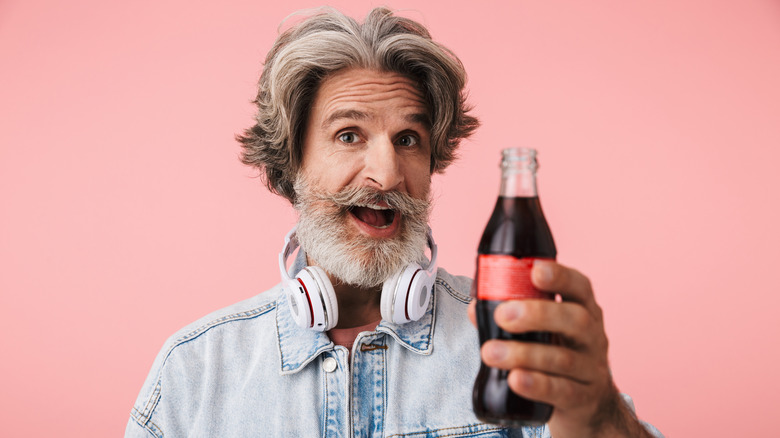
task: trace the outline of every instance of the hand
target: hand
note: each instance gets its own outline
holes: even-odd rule
[[[512,391],[524,397],[548,403],[555,407],[549,425],[554,438],[602,436],[649,436],[624,403],[612,380],[607,359],[608,343],[604,328],[602,310],[596,303],[589,279],[577,271],[553,262],[537,260],[532,271],[532,282],[539,289],[560,294],[562,302],[539,300],[514,300],[503,303],[497,307],[494,316],[496,323],[505,330],[514,333],[544,331],[556,333],[561,341],[555,345],[550,345],[502,340],[486,341],[481,350],[482,359],[486,365],[509,370],[508,382]],[[469,308],[470,319],[475,323],[475,302]]]

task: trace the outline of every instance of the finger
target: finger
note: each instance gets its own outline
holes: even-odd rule
[[[468,315],[469,319],[473,325],[477,326],[476,317],[476,300],[472,300],[468,307]]]
[[[593,386],[589,383],[582,383],[563,377],[546,374],[536,371],[520,369],[514,369],[509,373],[507,381],[511,390],[521,396],[529,399],[547,403],[552,405],[557,409],[565,410],[584,405],[593,395]]]
[[[498,326],[511,333],[522,333],[536,331],[543,331],[557,333],[574,342],[575,345],[588,345],[599,339],[603,331],[601,323],[584,306],[574,303],[559,303],[542,300],[510,300],[498,305],[494,313],[494,319]]]
[[[509,370],[520,368],[529,371],[534,371],[556,376],[564,377],[580,383],[588,383],[594,380],[598,375],[597,369],[594,363],[588,360],[587,356],[581,352],[557,346],[544,344],[501,340],[491,340],[484,343],[481,350],[481,356],[484,363],[489,366],[502,369]]]
[[[545,291],[559,293],[564,301],[570,301],[579,303],[583,305],[595,315],[601,317],[601,311],[595,300],[590,280],[584,275],[576,270],[551,261],[536,259],[531,274],[533,284],[538,288]]]

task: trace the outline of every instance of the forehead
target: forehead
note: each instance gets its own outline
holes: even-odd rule
[[[394,110],[412,114],[428,114],[427,105],[417,83],[404,75],[392,72],[352,68],[334,73],[325,79],[320,86],[313,102],[314,110],[320,117],[325,117],[336,111],[342,111],[353,107],[376,111],[390,107]]]

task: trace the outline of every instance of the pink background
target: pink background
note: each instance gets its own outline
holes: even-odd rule
[[[471,101],[485,124],[473,140],[462,145],[462,159],[435,182],[436,202],[433,224],[444,266],[456,273],[472,275],[476,243],[497,195],[499,149],[511,146],[532,146],[540,149],[540,191],[563,261],[590,275],[605,313],[614,374],[620,388],[634,397],[639,414],[671,436],[766,436],[775,434],[778,404],[778,288],[780,121],[780,2],[767,0],[557,1],[450,2],[398,0],[391,5],[428,24],[434,36],[458,53],[470,74]],[[275,259],[282,237],[296,218],[285,202],[267,193],[251,170],[240,165],[234,135],[250,124],[256,79],[280,21],[292,11],[317,4],[305,1],[127,1],[4,1],[0,2],[0,418],[3,436],[120,436],[138,391],[164,339],[185,324],[213,310],[256,294],[277,282]],[[333,5],[360,17],[376,2],[336,1]]]

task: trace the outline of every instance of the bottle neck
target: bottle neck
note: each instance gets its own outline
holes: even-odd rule
[[[513,148],[503,150],[501,163],[502,173],[502,177],[499,195],[502,197],[537,197],[536,172],[537,167],[536,156],[536,151],[533,149],[521,148]]]

